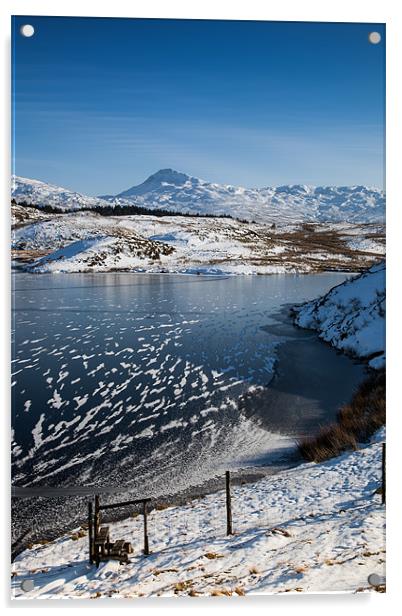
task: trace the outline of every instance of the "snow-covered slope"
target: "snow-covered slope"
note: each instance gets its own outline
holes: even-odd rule
[[[42,206],[49,205],[64,211],[83,208],[89,208],[119,205],[123,206],[134,205],[152,209],[161,209],[183,213],[221,215],[265,223],[280,222],[371,222],[383,222],[385,214],[385,193],[379,189],[362,186],[339,187],[335,186],[314,187],[302,185],[295,185],[260,188],[248,188],[223,184],[212,183],[169,169],[163,169],[152,175],[140,185],[132,187],[114,196],[90,197],[42,182],[14,176],[12,196],[17,203],[25,202]]]
[[[48,253],[26,265],[28,270],[36,273],[49,272],[87,272],[141,269],[145,267],[152,267],[156,263],[160,265],[162,259],[175,251],[174,247],[163,242],[149,239],[138,233],[133,225],[118,225],[122,218],[104,217],[97,214],[85,212],[51,215],[48,220],[40,221],[34,224],[17,228],[13,231],[12,246],[14,250],[14,257],[29,250],[34,255],[36,250],[40,255]]]
[[[318,330],[321,338],[338,348],[355,356],[368,359],[371,366],[376,368],[383,367],[385,359],[385,261],[371,267],[368,271],[333,288],[323,297],[295,308],[297,324],[302,327]]]
[[[139,237],[119,237],[96,235],[72,243],[38,259],[28,268],[35,273],[80,272],[121,271],[141,269],[156,262],[160,262],[163,257],[173,252],[173,248],[162,243],[153,242]]]
[[[91,212],[49,215],[47,220],[17,228],[13,233],[14,258],[34,256],[37,250],[42,258],[29,266],[30,271],[72,272],[127,269],[151,272],[261,274],[293,272],[313,272],[330,270],[359,271],[372,265],[384,251],[384,230],[375,225],[328,225],[324,228],[314,225],[304,228],[300,225],[277,225],[274,230],[269,226],[224,219],[165,216],[102,216]],[[89,250],[82,242],[98,236],[102,241],[92,243]],[[89,258],[89,251],[99,250],[99,259]],[[145,242],[150,244],[145,252],[136,248]],[[105,244],[105,236],[120,240]],[[73,252],[68,246],[75,242]],[[45,251],[53,254],[42,256]],[[360,246],[366,241],[367,247]]]
[[[15,598],[23,599],[112,597],[117,598],[131,598],[145,596],[197,596],[302,592],[356,592],[370,590],[367,578],[372,573],[385,574],[385,508],[375,490],[380,485],[381,469],[381,443],[384,439],[384,429],[380,429],[371,445],[321,464],[309,463],[261,480],[256,483],[234,487],[232,501],[234,536],[226,537],[225,492],[221,491],[185,505],[151,512],[148,522],[151,556],[142,556],[142,516],[110,524],[111,541],[122,538],[133,543],[134,553],[126,566],[114,561],[101,563],[99,569],[88,564],[88,540],[85,530],[78,529],[50,543],[34,546],[19,555],[13,564],[12,593]],[[34,581],[34,590],[24,593],[20,585],[26,578]]]
[[[13,230],[23,226],[29,225],[35,222],[46,220],[50,215],[43,211],[36,208],[31,207],[27,207],[20,205],[13,205],[11,209],[11,223]]]
[[[30,179],[17,176],[12,176],[12,188],[11,197],[19,204],[23,202],[41,207],[50,206],[61,211],[77,210],[85,208],[91,208],[106,206],[110,205],[106,201],[96,197],[87,196],[55,185],[46,183],[38,180]]]

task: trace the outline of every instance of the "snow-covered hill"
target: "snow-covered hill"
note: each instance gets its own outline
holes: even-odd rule
[[[337,286],[330,290],[324,297],[314,300],[294,309],[296,313],[296,323],[301,327],[314,329],[320,331],[320,337],[337,348],[358,357],[368,359],[371,367],[380,368],[385,364],[385,261],[371,267],[368,271]]]
[[[122,218],[106,217],[90,212],[78,212],[69,214],[51,215],[49,219],[30,225],[25,225],[14,230],[12,244],[16,258],[20,252],[25,256],[28,251],[34,255],[36,251],[40,257],[27,266],[29,270],[37,273],[48,272],[72,272],[121,271],[150,268],[156,263],[160,265],[162,259],[175,251],[174,247],[162,241],[155,241],[145,237],[136,231],[135,225],[120,225]]]
[[[320,464],[309,463],[261,480],[256,483],[234,487],[232,501],[234,536],[226,536],[225,492],[221,491],[193,501],[187,505],[152,511],[148,523],[151,555],[146,557],[142,553],[142,521],[141,516],[110,524],[111,540],[124,539],[133,543],[134,551],[129,564],[121,565],[116,561],[103,562],[98,569],[88,564],[88,539],[86,530],[77,529],[52,542],[35,545],[18,556],[13,564],[12,593],[17,599],[76,598],[128,598],[152,596],[217,596],[272,593],[321,592],[362,592],[374,589],[368,585],[368,576],[373,573],[385,575],[385,508],[376,492],[381,480],[381,446],[385,433],[381,428],[370,445]],[[24,593],[20,583],[28,579],[34,582],[34,589]]]
[[[258,188],[248,188],[223,184],[212,183],[169,169],[163,169],[152,175],[142,183],[116,195],[107,195],[99,197],[90,197],[35,180],[17,177],[13,178],[12,196],[18,204],[23,201],[41,206],[50,205],[63,211],[75,209],[119,205],[123,206],[134,205],[152,209],[161,209],[183,213],[221,215],[263,223],[282,222],[383,222],[385,214],[385,194],[381,190],[364,186],[325,186],[317,187],[298,185]]]
[[[165,256],[170,254],[175,249],[162,243],[154,242],[138,237],[122,237],[95,235],[72,243],[36,260],[30,269],[36,273],[73,272],[130,271],[142,269],[159,261]]]
[[[267,274],[293,272],[314,272],[330,270],[345,271],[361,271],[376,262],[384,252],[384,232],[380,225],[277,225],[274,229],[267,225],[244,223],[231,219],[200,218],[169,216],[104,216],[91,212],[77,212],[66,214],[51,214],[44,220],[14,229],[13,236],[14,259],[34,259],[36,251],[41,258],[27,266],[30,272],[73,272],[125,270],[184,273]],[[98,259],[93,255],[99,250]]]
[[[97,197],[86,196],[80,193],[38,180],[25,178],[17,176],[12,176],[11,189],[11,195],[17,204],[25,203],[43,207],[50,206],[61,211],[77,210],[85,208],[92,208],[105,206],[109,206],[108,202]]]

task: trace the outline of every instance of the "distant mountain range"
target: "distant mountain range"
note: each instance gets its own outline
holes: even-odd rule
[[[169,169],[163,169],[147,178],[143,183],[132,187],[115,195],[88,196],[36,180],[13,176],[12,181],[12,198],[18,203],[24,202],[41,207],[50,206],[61,211],[88,209],[102,207],[135,205],[149,209],[195,214],[226,215],[241,219],[253,220],[261,223],[284,222],[383,222],[385,218],[385,192],[376,188],[364,186],[322,186],[292,185],[258,188],[248,188],[223,184],[212,183]]]

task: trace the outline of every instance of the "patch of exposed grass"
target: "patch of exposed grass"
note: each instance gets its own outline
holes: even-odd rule
[[[305,460],[318,462],[329,459],[338,455],[347,450],[356,449],[359,442],[367,442],[372,435],[385,423],[386,415],[385,392],[385,369],[370,375],[359,387],[353,396],[351,402],[340,409],[335,422],[321,429],[317,435],[300,439],[297,443],[298,449]]]
[[[253,566],[249,568],[249,573],[252,575],[257,575],[259,572],[258,568],[255,566]]]
[[[223,558],[224,556],[223,554],[213,553],[214,552],[209,552],[204,554],[205,557],[210,560],[214,559]]]
[[[211,596],[232,596],[233,592],[232,591],[228,589],[223,588],[221,589],[215,589],[211,592]]]
[[[185,581],[179,582],[174,585],[174,590],[175,594],[187,590],[192,586],[193,582],[192,580],[187,580]]]

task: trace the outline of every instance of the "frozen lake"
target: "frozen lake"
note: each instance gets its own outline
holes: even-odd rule
[[[296,330],[286,320],[284,307],[318,296],[345,279],[345,274],[214,277],[116,273],[37,276],[16,272],[14,278],[14,322],[12,394],[13,444],[13,486],[22,487],[97,486],[112,490],[128,487],[156,495],[169,494],[207,480],[227,465],[259,465],[281,458],[298,435],[315,430],[334,415],[339,405],[348,400],[355,385],[362,379],[363,368],[321,343],[314,333]]]

